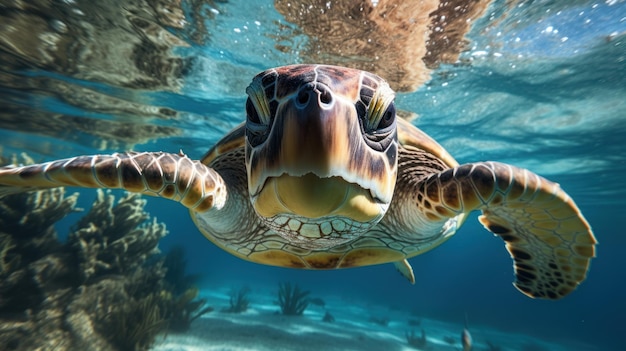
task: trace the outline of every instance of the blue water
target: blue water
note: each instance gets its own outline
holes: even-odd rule
[[[414,123],[441,143],[460,163],[493,159],[527,168],[559,183],[572,196],[591,225],[600,243],[586,281],[573,293],[560,301],[542,301],[526,298],[513,287],[512,263],[501,240],[487,233],[472,215],[455,237],[437,249],[412,259],[417,282],[412,287],[389,265],[334,271],[304,271],[262,266],[237,259],[212,245],[197,231],[184,208],[162,199],[149,199],[147,211],[167,224],[170,233],[159,246],[164,251],[177,244],[186,247],[190,270],[203,275],[201,286],[205,291],[225,286],[273,286],[284,281],[295,282],[319,295],[340,297],[417,312],[424,317],[460,323],[467,312],[475,329],[486,328],[527,335],[565,345],[586,344],[589,350],[626,350],[626,267],[623,217],[626,210],[626,52],[626,1],[532,1],[510,8],[497,0],[471,28],[469,49],[461,55],[464,65],[443,64],[432,73],[433,78],[417,91],[397,94],[397,107],[420,114]],[[257,72],[269,67],[306,61],[299,54],[306,46],[308,39],[276,12],[271,1],[250,1],[208,2],[200,13],[190,17],[191,3],[182,2],[188,18],[184,28],[161,25],[183,45],[175,45],[173,56],[185,59],[185,72],[177,83],[138,87],[116,77],[116,65],[83,65],[93,71],[55,69],[53,65],[21,61],[19,65],[1,65],[0,77],[18,77],[19,84],[0,82],[0,145],[4,154],[26,151],[37,160],[47,160],[79,154],[106,153],[125,150],[177,152],[180,148],[192,158],[200,158],[221,136],[244,119],[245,87]],[[95,120],[127,124],[109,134],[95,133],[92,124],[75,130],[67,127]],[[168,129],[143,138],[125,138],[123,130],[145,127]],[[31,115],[43,113],[46,128],[33,127],[26,123]],[[81,191],[80,207],[88,207],[95,197],[95,191]],[[88,91],[91,98],[69,99],[65,89]],[[191,39],[200,22],[206,27],[202,40]],[[277,37],[278,30],[294,32],[289,40]],[[290,45],[291,50],[276,50],[277,42]],[[67,219],[70,224],[78,214]]]

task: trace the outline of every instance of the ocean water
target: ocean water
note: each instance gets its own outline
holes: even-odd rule
[[[306,349],[295,335],[308,335],[307,348],[325,335],[329,340],[352,339],[346,328],[387,341],[392,345],[405,345],[406,319],[419,318],[434,347],[446,350],[443,336],[459,337],[467,315],[477,350],[487,350],[487,340],[507,350],[597,350],[626,350],[626,283],[623,224],[626,207],[626,41],[626,1],[493,1],[472,23],[466,35],[467,45],[455,62],[441,62],[432,68],[431,78],[414,91],[398,92],[397,108],[419,114],[413,123],[441,143],[460,163],[493,160],[527,168],[558,183],[574,199],[592,227],[599,242],[587,279],[570,295],[559,301],[532,300],[513,288],[513,266],[501,240],[483,229],[473,213],[454,237],[435,250],[411,259],[417,281],[411,286],[390,264],[334,271],[306,271],[264,266],[237,259],[208,242],[197,230],[183,207],[163,199],[149,198],[145,209],[171,231],[158,245],[163,252],[177,245],[186,249],[189,272],[201,275],[200,294],[217,306],[228,303],[228,290],[243,286],[251,287],[251,313],[236,316],[211,313],[195,322],[191,336],[169,336],[156,342],[155,350]],[[245,119],[245,88],[255,74],[269,67],[309,62],[315,41],[300,25],[287,20],[272,1],[102,1],[95,4],[86,1],[68,0],[28,4],[0,1],[0,116],[0,147],[3,155],[26,152],[36,161],[126,150],[184,152],[192,158],[200,158],[220,137]],[[271,320],[275,307],[272,296],[281,282],[293,282],[325,300],[339,327],[319,324],[324,310],[312,305],[299,322]],[[236,343],[210,336],[212,331],[227,335],[228,326],[255,343]],[[80,190],[79,207],[88,208],[96,195],[94,190]],[[57,224],[61,237],[80,216],[77,212]],[[386,327],[367,321],[373,315],[390,319]],[[273,325],[289,337],[260,328]],[[336,1],[328,1],[328,12]]]

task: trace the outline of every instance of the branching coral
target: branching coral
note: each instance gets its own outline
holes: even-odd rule
[[[31,193],[22,193],[0,197],[0,324],[0,344],[12,349],[43,349],[66,350],[83,349],[108,351],[117,349],[136,350],[145,349],[167,323],[164,305],[169,302],[160,295],[146,295],[146,291],[161,291],[164,285],[163,278],[165,273],[159,260],[147,265],[147,259],[157,252],[158,240],[167,233],[165,226],[154,221],[146,223],[148,216],[143,210],[144,201],[136,195],[125,195],[116,204],[110,194],[100,193],[92,209],[73,228],[66,242],[59,241],[54,226],[56,222],[75,210],[77,194],[67,196],[62,188]],[[125,334],[120,334],[120,328],[124,329]]]
[[[151,255],[157,253],[156,246],[158,241],[168,233],[164,224],[155,221],[146,225],[145,222],[149,216],[143,209],[145,201],[140,195],[127,193],[114,207],[114,197],[110,194],[98,189],[97,198],[88,214],[83,217],[73,228],[73,232],[70,236],[69,241],[79,254],[80,271],[86,281],[94,276],[105,274],[123,274],[137,268],[141,264]]]
[[[311,292],[302,290],[297,285],[293,286],[289,283],[279,283],[278,301],[282,314],[291,316],[302,315],[309,303],[307,296]]]
[[[45,290],[75,274],[71,269],[59,261],[71,260],[71,255],[58,240],[56,231],[54,227],[55,222],[63,218],[74,211],[78,195],[65,196],[65,190],[61,188],[32,193],[10,195],[0,199],[0,267],[0,313],[17,313],[39,305],[46,297]]]

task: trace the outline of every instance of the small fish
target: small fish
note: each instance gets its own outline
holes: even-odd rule
[[[465,316],[465,326],[461,335],[461,341],[463,349],[463,351],[471,351],[472,347],[472,338],[470,333],[468,329],[468,324],[467,313]]]

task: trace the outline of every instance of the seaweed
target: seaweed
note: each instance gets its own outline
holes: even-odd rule
[[[307,296],[311,292],[302,290],[297,285],[293,286],[289,283],[279,283],[278,299],[278,303],[281,309],[281,313],[284,315],[293,316],[298,316],[303,314],[309,303]]]
[[[250,291],[250,287],[243,287],[236,290],[234,289],[230,291],[229,295],[230,295],[229,301],[230,307],[223,311],[230,313],[240,313],[245,312],[248,308],[250,302],[248,298]]]
[[[427,346],[427,340],[425,331],[422,328],[421,332],[421,336],[419,337],[416,335],[414,330],[409,331],[405,334],[407,342],[410,346],[418,349],[422,349]]]
[[[163,278],[164,286],[167,292],[165,296],[164,306],[169,323],[168,330],[175,332],[182,332],[187,331],[190,327],[192,322],[204,314],[213,311],[212,307],[203,307],[206,303],[206,299],[196,299],[199,291],[195,284],[198,280],[200,276],[187,274],[187,263],[184,248],[180,246],[174,246],[168,252],[162,260],[162,266],[165,271]]]
[[[323,322],[331,323],[335,321],[335,320],[334,316],[327,311],[326,310],[325,314],[322,319]]]
[[[169,322],[165,313],[168,302],[161,293],[153,295],[149,292],[165,290],[164,278],[165,272],[160,261],[155,260],[158,242],[167,232],[165,226],[155,220],[149,221],[149,215],[142,210],[146,202],[138,195],[124,195],[116,202],[112,194],[99,191],[92,207],[73,227],[65,242],[58,239],[54,223],[79,210],[76,206],[78,194],[67,195],[62,187],[35,192],[14,194],[0,197],[0,310],[0,343],[6,350],[36,349],[73,350],[77,349],[102,350],[146,350],[159,332],[164,332]]]
[[[150,217],[143,209],[147,201],[138,194],[126,193],[114,206],[114,197],[111,193],[98,190],[96,199],[90,211],[73,226],[68,242],[77,253],[82,277],[87,282],[93,278],[108,274],[126,274],[138,268],[152,255],[159,253],[157,247],[158,241],[168,233],[164,224],[158,223],[155,218],[151,223],[145,223]]]
[[[165,304],[166,312],[166,318],[169,322],[168,326],[168,330],[175,332],[183,332],[189,330],[192,322],[204,314],[213,311],[213,307],[203,307],[206,303],[206,299],[196,299],[199,291],[197,288],[190,288],[179,296],[174,298],[171,294],[166,294]]]
[[[161,305],[163,299],[160,295],[151,294],[137,301],[133,299],[127,300],[125,304],[116,307],[108,314],[103,322],[107,324],[108,329],[112,331],[110,334],[109,340],[121,351],[139,351],[148,350],[155,340],[156,336],[160,333],[164,332],[168,323]]]
[[[196,284],[199,278],[199,275],[191,275],[186,273],[187,269],[187,262],[185,258],[185,252],[183,246],[172,246],[164,258],[163,265],[166,270],[166,273],[164,278],[169,290],[170,290],[176,295],[182,294]]]
[[[0,314],[13,316],[22,314],[25,310],[37,311],[39,306],[47,298],[48,292],[58,285],[68,285],[73,288],[79,284],[71,281],[76,272],[68,265],[73,262],[72,254],[58,240],[54,224],[76,210],[77,194],[66,196],[63,188],[33,193],[10,195],[0,199],[0,266]]]

